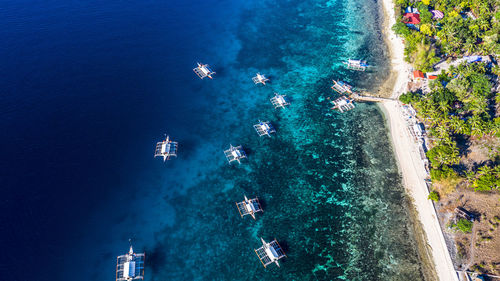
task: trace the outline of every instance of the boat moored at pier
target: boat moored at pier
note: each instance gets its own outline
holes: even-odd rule
[[[352,88],[352,86],[346,83],[347,82],[333,80],[333,84],[334,83],[331,88],[340,94],[351,94],[353,93]]]
[[[355,107],[352,100],[344,96],[343,96],[331,102],[334,106],[331,108],[334,109],[338,110],[342,113],[346,111],[348,111],[354,108],[356,108]]]

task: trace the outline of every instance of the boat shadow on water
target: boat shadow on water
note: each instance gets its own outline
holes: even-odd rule
[[[153,249],[146,249],[147,266],[146,271],[149,267],[153,273],[157,273],[158,272],[163,268],[164,268],[167,263],[167,257],[164,245],[160,244],[162,243],[156,243]]]

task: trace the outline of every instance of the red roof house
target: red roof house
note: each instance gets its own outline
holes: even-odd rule
[[[414,71],[413,72],[413,77],[416,79],[420,79],[418,78],[422,79],[425,78],[425,77],[422,71],[416,70]]]
[[[405,19],[406,18],[404,23],[409,24],[419,24],[420,22],[419,14],[411,13],[406,13],[403,15]]]
[[[432,80],[437,79],[437,76],[433,75],[429,75],[428,78],[428,79]]]

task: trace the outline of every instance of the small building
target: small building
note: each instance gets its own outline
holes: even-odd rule
[[[145,253],[137,254],[139,253],[134,253],[132,245],[131,245],[128,253],[117,257],[116,277],[116,281],[144,280],[144,271]]]
[[[251,215],[251,216],[255,221],[255,213],[259,212],[263,212],[263,210],[257,197],[252,199],[248,199],[245,195],[244,197],[244,201],[235,203],[237,207],[241,217],[243,217],[246,215]]]
[[[454,211],[455,211],[457,218],[462,218],[471,221],[471,222],[475,220],[476,218],[475,214],[467,210],[462,207],[456,207]]]
[[[413,70],[413,76],[414,80],[420,81],[424,79],[425,77],[424,73],[423,72],[419,70],[415,70],[414,72]]]
[[[348,111],[354,108],[356,108],[355,107],[352,100],[344,96],[343,96],[331,102],[334,106],[330,109],[338,110],[342,113],[346,111]]]
[[[230,145],[230,148],[224,151],[226,157],[229,163],[236,161],[240,164],[241,164],[240,160],[247,157],[241,145],[236,147]]]
[[[480,62],[482,61],[482,57],[477,55],[473,55],[475,56],[464,56],[464,58],[467,62],[468,63]]]
[[[158,142],[156,146],[154,157],[163,157],[165,163],[166,160],[170,160],[170,157],[177,157],[177,153],[178,143],[170,140],[168,135],[166,138],[163,142]]]
[[[365,62],[367,61],[359,60],[348,59],[348,61],[342,63],[346,65],[348,69],[350,69],[358,71],[365,71],[369,65]]]
[[[290,104],[286,98],[286,95],[281,95],[277,93],[276,92],[274,97],[270,99],[271,102],[275,108],[284,108]]]
[[[424,131],[421,123],[415,122],[413,125],[413,131],[415,135],[416,138],[422,138],[424,135]]]
[[[418,9],[414,7],[409,6],[405,9],[405,13],[421,14],[420,13]]]
[[[198,66],[192,70],[202,79],[206,77],[213,79],[212,75],[216,74],[215,73],[215,72],[211,70],[210,66],[207,64],[205,64],[197,63]]]
[[[432,15],[432,19],[440,19],[444,18],[444,13],[438,10],[430,10],[430,11]]]
[[[266,266],[274,262],[278,267],[280,266],[278,260],[282,258],[286,257],[286,255],[276,239],[275,239],[269,243],[266,243],[261,237],[261,241],[263,245],[259,248],[254,250],[259,258],[264,267],[268,267]]]
[[[252,79],[255,84],[259,84],[260,83],[264,85],[266,85],[266,82],[270,80],[263,75],[264,74],[257,73],[255,77],[252,78]]]
[[[346,83],[347,82],[333,80],[333,84],[334,83],[331,88],[340,94],[352,94],[352,86]]]
[[[420,15],[416,13],[405,13],[403,16],[403,23],[408,24],[406,25],[410,24],[415,25],[420,24]]]
[[[269,121],[265,122],[263,122],[259,120],[259,123],[253,126],[257,133],[261,136],[267,135],[267,136],[271,137],[270,133],[274,133],[276,132],[272,125]]]

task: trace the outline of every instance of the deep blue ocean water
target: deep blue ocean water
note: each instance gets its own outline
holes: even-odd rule
[[[146,251],[146,280],[155,280],[399,280],[420,280],[422,275],[402,188],[381,112],[373,104],[358,104],[356,109],[342,115],[329,110],[328,98],[336,97],[330,88],[331,79],[344,79],[360,89],[375,90],[387,76],[386,53],[379,27],[381,16],[377,2],[364,0],[239,1],[4,1],[0,6],[0,54],[2,64],[0,68],[1,188],[0,242],[4,253],[0,259],[0,280],[114,280],[116,256],[127,252],[130,237],[138,251]],[[263,268],[253,250],[259,246],[259,237],[269,240],[276,237],[288,254],[279,267]],[[179,157],[166,163],[152,157],[155,143],[166,133],[179,142]],[[245,195],[260,197],[266,212],[257,215],[257,221],[240,217],[233,203]],[[249,157],[240,165],[228,165],[222,152],[231,144],[244,146]],[[345,70],[341,62],[350,57],[364,58],[376,67],[364,74]],[[278,130],[272,138],[259,138],[251,126],[260,119],[270,120]],[[197,61],[211,64],[217,73],[214,80],[199,80],[191,70]],[[268,101],[274,91],[287,95],[293,104],[285,110],[275,110]],[[250,79],[258,70],[272,78],[268,86],[255,86]]]

